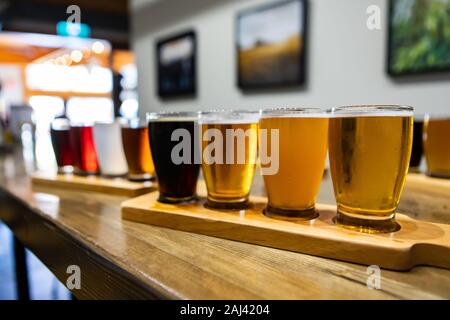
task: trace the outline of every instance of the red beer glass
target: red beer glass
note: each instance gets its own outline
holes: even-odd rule
[[[93,136],[93,125],[89,124],[72,124],[70,130],[70,139],[71,143],[74,153],[74,161],[75,173],[81,175],[91,175],[99,173],[99,166]]]

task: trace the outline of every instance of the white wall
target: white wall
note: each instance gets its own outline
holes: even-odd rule
[[[234,23],[236,14],[240,10],[270,2],[265,0],[133,0],[131,4],[132,16],[133,44],[137,57],[139,76],[139,93],[141,112],[162,109],[203,109],[235,107],[240,108],[252,108],[280,106],[310,106],[327,107],[350,104],[385,103],[406,104],[414,106],[418,112],[440,112],[450,110],[450,74],[442,74],[409,78],[401,81],[390,78],[385,72],[387,11],[387,0],[309,0],[308,71],[306,84],[302,89],[268,90],[256,93],[245,93],[236,87]],[[156,93],[155,56],[155,39],[182,31],[191,27],[197,31],[198,51],[198,93],[196,98],[171,100],[160,100]],[[382,22],[383,26],[381,31],[369,31],[366,26],[366,8],[372,4],[380,5],[382,12]]]

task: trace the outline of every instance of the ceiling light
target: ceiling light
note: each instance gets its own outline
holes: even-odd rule
[[[83,57],[83,53],[79,50],[73,50],[70,55],[70,59],[71,58],[73,62],[78,63],[81,61]]]
[[[92,50],[94,53],[99,54],[103,53],[105,49],[105,47],[103,43],[99,41],[95,41],[92,45]]]

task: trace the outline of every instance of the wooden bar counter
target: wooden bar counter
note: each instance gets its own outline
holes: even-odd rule
[[[81,290],[71,290],[77,298],[153,299],[158,298],[181,299],[433,299],[450,298],[450,270],[421,266],[406,272],[381,270],[381,289],[369,289],[366,284],[369,276],[365,266],[194,234],[121,220],[120,204],[126,197],[89,192],[44,188],[32,189],[24,161],[19,153],[7,156],[0,156],[0,219],[7,224],[22,243],[39,257],[46,266],[65,284],[69,275],[66,269],[72,264],[81,268]],[[414,217],[441,223],[450,223],[450,199],[446,193],[432,188],[422,190],[407,183],[400,206],[400,211]],[[330,176],[326,174],[318,200],[324,203],[334,203]],[[261,176],[256,175],[252,193],[259,196],[264,193]]]

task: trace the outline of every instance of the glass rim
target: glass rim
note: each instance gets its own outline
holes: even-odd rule
[[[94,122],[94,126],[102,126],[111,125],[120,124],[120,122],[119,118],[116,118],[110,121],[96,121]]]
[[[330,108],[329,111],[331,117],[344,117],[367,116],[414,116],[414,108],[410,106],[405,105],[393,104],[369,104],[365,105],[350,105]]]
[[[435,120],[450,120],[450,112],[448,113],[426,113],[423,115],[423,119],[424,121]]]
[[[425,121],[426,113],[414,113],[413,117],[415,122],[421,122]],[[450,115],[449,116],[450,118]]]
[[[270,108],[262,109],[261,114],[261,118],[311,118],[328,117],[328,113],[327,110],[321,108],[305,107],[276,107],[274,108]]]
[[[259,120],[261,114],[260,110],[251,110],[229,109],[212,109],[212,110],[199,111],[199,124],[205,123],[203,124],[215,123],[220,124],[257,123]]]
[[[70,120],[66,118],[56,118],[52,120],[50,124],[50,128],[57,131],[60,130],[69,130],[71,126]]]
[[[197,111],[160,111],[156,112],[147,112],[146,114],[146,118],[147,122],[152,121],[156,122],[159,121],[197,121],[199,117],[199,112]]]
[[[122,117],[118,120],[121,127],[122,128],[129,128],[134,129],[143,128],[147,127],[147,121],[145,117],[138,117],[128,118]]]
[[[74,122],[70,121],[70,127],[94,127],[95,123],[96,122]]]

